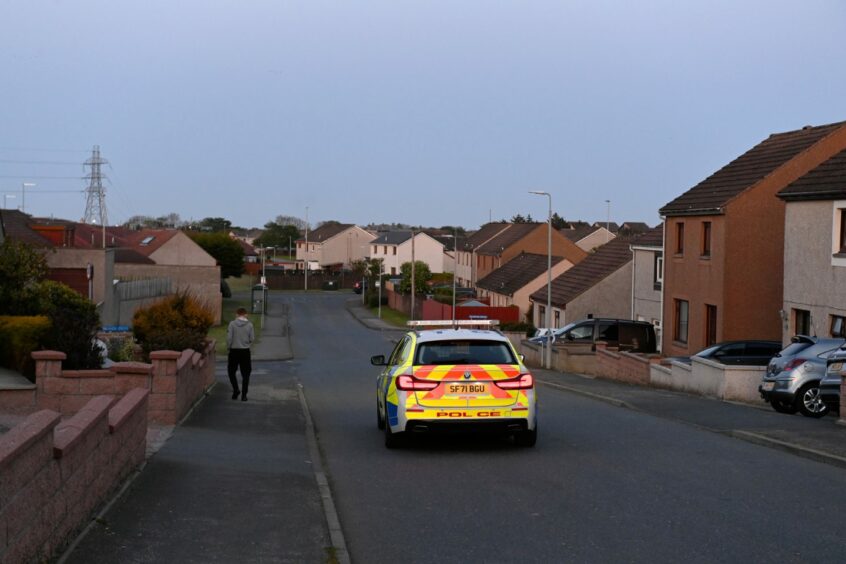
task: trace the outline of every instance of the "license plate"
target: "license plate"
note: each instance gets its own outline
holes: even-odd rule
[[[487,385],[478,383],[448,383],[446,386],[446,394],[451,395],[468,395],[487,394]]]
[[[772,391],[774,387],[775,383],[773,382],[764,382],[762,385],[762,390],[765,391]]]

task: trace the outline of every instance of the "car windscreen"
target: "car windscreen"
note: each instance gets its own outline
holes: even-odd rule
[[[506,342],[489,340],[443,340],[419,343],[414,365],[495,364],[518,364],[510,347]]]
[[[778,355],[782,357],[787,357],[792,356],[798,354],[813,344],[808,342],[801,341],[799,342],[794,342],[790,344],[782,350]]]

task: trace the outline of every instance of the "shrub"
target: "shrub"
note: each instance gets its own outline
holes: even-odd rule
[[[63,368],[72,370],[83,369],[100,368],[101,364],[99,349],[96,344],[96,335],[100,325],[99,318],[94,304],[64,284],[48,280],[38,283],[38,291],[40,302],[40,310],[51,320],[51,327],[42,344],[44,348],[64,352],[67,356]]]
[[[108,358],[115,362],[128,362],[136,360],[135,352],[136,348],[134,339],[120,337],[107,340],[108,354]]]
[[[19,372],[34,382],[34,362],[31,356],[32,351],[39,349],[41,343],[50,329],[51,324],[49,319],[45,316],[0,316],[0,365]]]
[[[221,293],[223,298],[227,299],[232,297],[232,292],[230,286],[226,280],[221,279],[220,285]]]
[[[374,308],[379,306],[379,298],[378,294],[373,294],[368,297],[368,304],[370,308]],[[387,296],[383,293],[381,300],[383,306],[386,306],[388,304],[388,300]]]
[[[185,292],[180,292],[148,307],[137,310],[133,318],[133,332],[148,359],[150,352],[157,350],[170,350],[181,351],[189,348],[199,352],[203,350],[207,333],[213,322],[213,315],[208,307],[195,297]]]
[[[501,324],[500,328],[503,331],[520,332],[524,332],[526,336],[530,338],[535,334],[536,328],[533,324],[524,322],[509,322]]]

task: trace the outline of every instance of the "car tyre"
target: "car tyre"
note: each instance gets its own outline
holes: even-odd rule
[[[385,429],[385,420],[382,415],[382,411],[379,406],[378,399],[377,402],[377,427],[380,431]]]
[[[537,423],[535,428],[531,430],[523,431],[516,433],[514,438],[516,446],[525,447],[534,447],[537,441],[537,432],[538,434]]]
[[[798,411],[798,407],[793,403],[787,402],[783,400],[772,398],[770,402],[771,407],[776,411],[780,413],[790,414],[794,414]]]
[[[821,400],[820,393],[819,384],[810,383],[802,387],[797,394],[796,404],[800,413],[804,416],[814,418],[820,418],[825,416],[829,410],[827,405]]]
[[[385,447],[389,449],[395,449],[402,446],[402,434],[392,432],[391,427],[387,419],[387,412],[383,413],[384,427],[384,437]]]

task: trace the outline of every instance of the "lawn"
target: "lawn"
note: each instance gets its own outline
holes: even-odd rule
[[[396,310],[383,306],[381,310],[381,316],[384,321],[403,329],[407,327],[406,323],[409,319],[408,316]],[[374,307],[369,308],[374,315],[378,315],[378,308]]]

